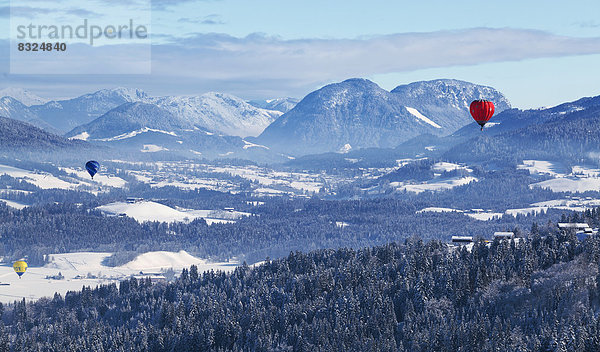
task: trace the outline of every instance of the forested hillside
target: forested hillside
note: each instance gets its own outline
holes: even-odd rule
[[[0,146],[3,152],[16,149],[33,150],[43,149],[52,150],[71,148],[75,149],[80,148],[90,148],[86,143],[79,141],[72,141],[51,133],[45,131],[28,123],[6,118],[0,116]]]
[[[265,205],[255,208],[242,208],[245,197],[221,194],[220,198],[212,192],[188,192],[174,193],[180,200],[162,199],[165,204],[201,207],[221,204],[234,204],[243,210],[252,212],[252,216],[240,219],[236,223],[208,225],[201,219],[186,223],[171,223],[147,222],[141,224],[129,217],[108,217],[93,208],[116,197],[121,193],[103,195],[100,201],[86,193],[53,190],[42,192],[45,202],[20,210],[9,208],[0,202],[0,241],[6,261],[28,255],[31,266],[44,264],[44,255],[77,251],[142,252],[153,250],[185,250],[198,256],[222,260],[237,257],[252,263],[263,260],[267,256],[274,258],[285,256],[291,250],[309,251],[321,248],[360,247],[379,245],[394,241],[402,241],[411,236],[448,241],[452,235],[471,235],[489,238],[493,232],[529,228],[534,221],[546,222],[559,214],[553,211],[535,216],[508,216],[488,221],[480,221],[459,213],[417,213],[420,209],[438,203],[447,206],[463,206],[468,204],[456,199],[454,191],[443,195],[425,194],[421,197],[409,196],[405,199],[341,200],[299,199],[269,199]],[[463,187],[462,192],[473,198],[475,204],[487,204],[485,187],[475,184],[469,187]],[[509,183],[489,189],[491,196],[505,192],[506,187],[514,187],[516,192],[526,192],[528,187],[517,188]],[[20,201],[30,202],[39,198],[36,194],[13,197]],[[531,190],[529,194],[539,196],[549,193],[543,190]],[[159,189],[151,193],[156,196],[167,195],[168,191]],[[54,204],[55,199],[66,204]]]
[[[373,351],[598,351],[600,347],[599,290],[600,239],[593,237],[581,242],[571,233],[557,233],[555,227],[533,225],[530,235],[519,241],[495,241],[489,245],[479,241],[470,252],[463,247],[452,249],[440,241],[423,242],[419,239],[358,250],[320,250],[306,254],[292,253],[286,258],[270,261],[254,269],[244,266],[229,274],[214,271],[199,275],[196,266],[184,271],[176,282],[169,284],[153,284],[149,281],[132,279],[121,283],[59,295],[33,303],[17,302],[3,310],[1,339],[4,350],[27,351],[51,350],[128,351],[199,351],[312,351],[316,350]],[[587,220],[596,227],[600,220],[600,211],[595,209],[570,220]]]
[[[525,159],[554,160],[561,161],[570,160],[574,162],[584,160],[588,162],[597,162],[596,154],[600,139],[597,132],[600,128],[600,106],[593,106],[583,110],[571,112],[564,116],[560,115],[543,123],[530,125],[526,127],[494,136],[488,136],[484,135],[454,147],[444,155],[449,158],[466,162],[478,160],[498,160],[514,162]]]

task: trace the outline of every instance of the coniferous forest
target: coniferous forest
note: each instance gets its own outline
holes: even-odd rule
[[[600,1],[462,1],[460,5],[447,1],[278,1],[191,0],[5,1],[0,7],[0,22],[11,30],[0,31],[0,219],[0,352],[187,352],[600,352],[600,69]]]
[[[318,250],[308,253],[293,252],[283,259],[270,260],[254,268],[244,265],[230,274],[211,272],[200,274],[195,266],[185,270],[175,282],[163,284],[133,279],[110,285],[84,289],[30,303],[22,301],[3,307],[0,350],[27,351],[318,351],[600,351],[600,318],[596,313],[600,307],[600,239],[594,236],[579,241],[573,232],[559,232],[557,228],[535,225],[520,239],[477,243],[469,250],[465,247],[451,247],[437,240],[425,242],[417,238],[375,247],[359,249]],[[596,226],[600,221],[600,212],[596,210],[564,217],[561,221],[585,221]]]

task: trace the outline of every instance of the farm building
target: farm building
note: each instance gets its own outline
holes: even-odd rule
[[[495,232],[493,236],[494,239],[498,238],[499,239],[512,239],[515,237],[514,232]]]
[[[473,241],[473,237],[471,236],[452,236],[452,243],[472,243]]]

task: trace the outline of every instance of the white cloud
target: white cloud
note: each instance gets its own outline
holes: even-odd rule
[[[498,29],[482,28],[462,30],[395,34],[353,39],[318,39],[288,40],[256,34],[241,39],[223,34],[198,34],[186,39],[172,39],[171,43],[155,44],[152,48],[152,75],[147,77],[123,76],[110,76],[110,83],[122,85],[139,85],[145,89],[152,90],[168,88],[172,90],[194,88],[193,93],[205,90],[225,91],[247,97],[273,94],[301,95],[321,84],[353,77],[360,77],[397,72],[405,72],[429,68],[464,66],[488,63],[515,61],[540,58],[575,56],[600,53],[600,37],[590,38],[580,38],[561,36],[541,31],[505,28]],[[128,46],[112,47],[111,51],[124,53],[114,57],[127,56]],[[97,77],[96,83],[102,82],[103,78]],[[118,59],[111,64],[118,64]]]
[[[255,34],[244,38],[237,38],[219,34],[199,34],[192,38],[180,40],[173,44],[157,45],[153,47],[153,72],[160,75],[189,76],[207,80],[238,81],[285,80],[297,85],[344,79],[348,77],[417,70],[426,68],[471,65],[494,62],[515,61],[535,58],[569,56],[600,53],[600,38],[576,38],[560,36],[545,32],[529,30],[476,28],[468,30],[397,34],[357,39],[321,39],[287,40]]]

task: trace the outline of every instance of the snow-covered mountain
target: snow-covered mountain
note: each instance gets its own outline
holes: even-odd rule
[[[195,124],[184,116],[173,113],[154,104],[140,103],[125,103],[89,123],[76,128],[65,135],[71,139],[85,140],[97,144],[106,145],[121,151],[128,151],[148,153],[156,153],[165,152],[194,157],[216,158],[220,157],[243,158],[258,160],[278,160],[284,157],[272,152],[266,147],[248,142],[239,137],[222,135],[210,131]]]
[[[429,116],[445,128],[447,134],[452,133],[462,127],[472,122],[469,110],[469,106],[472,101],[478,99],[485,99],[493,101],[495,105],[495,113],[497,114],[511,107],[510,103],[502,93],[491,87],[484,86],[458,80],[443,79],[428,81],[421,81],[399,86],[392,90],[391,92],[397,95],[402,103],[406,106],[417,110],[425,116]]]
[[[85,132],[92,139],[110,138],[122,133],[133,133],[133,123],[140,128],[158,124],[159,119],[167,119],[177,126],[167,126],[175,128],[197,128],[220,135],[237,136],[242,138],[260,136],[257,144],[269,144],[282,152],[298,154],[332,151],[348,151],[355,148],[374,147],[393,147],[406,140],[424,133],[439,136],[448,135],[471,121],[468,111],[468,104],[472,99],[485,98],[494,100],[498,112],[510,107],[504,96],[492,88],[454,80],[442,80],[414,83],[398,87],[391,92],[382,89],[373,82],[360,79],[352,79],[341,83],[330,85],[310,94],[300,102],[290,98],[248,102],[232,95],[221,93],[208,93],[196,96],[180,96],[152,97],[138,89],[125,88],[105,89],[68,100],[53,101],[29,107],[15,99],[7,97],[0,100],[0,115],[29,122],[48,131],[64,133],[86,125],[70,138]],[[115,118],[115,112],[108,118],[97,121],[92,126],[86,126],[95,119],[124,104],[131,103],[151,104],[161,109],[156,118],[142,112],[143,118],[149,121],[140,121],[140,108],[132,109],[128,107],[120,111],[120,119]],[[110,123],[121,124],[125,121],[129,124],[110,127]],[[124,117],[128,112],[135,115]],[[164,115],[164,109],[171,115]],[[11,90],[16,94],[20,90]]]
[[[68,100],[54,101],[50,101],[43,105],[31,106],[32,111],[36,113],[39,118],[63,133],[71,130],[76,127],[87,123],[102,115],[112,109],[125,103],[134,102],[151,102],[152,99],[144,92],[138,89],[122,88],[117,88],[113,89],[105,89]]]
[[[291,110],[273,123],[258,137],[258,142],[295,155],[314,153],[347,151],[352,148],[381,147],[394,147],[406,140],[427,133],[439,136],[448,135],[471,121],[465,101],[485,97],[499,100],[499,110],[509,107],[502,95],[491,88],[478,86],[471,83],[456,81],[443,81],[421,82],[407,88],[399,87],[392,92],[386,91],[373,82],[362,79],[352,79],[326,86],[308,95]]]
[[[556,119],[560,119],[565,116],[575,112],[587,110],[591,108],[600,106],[600,96],[594,97],[587,97],[571,102],[564,103],[553,107],[545,108],[521,110],[519,109],[509,109],[494,115],[490,121],[484,128],[486,135],[495,135],[520,129],[534,124],[538,125]],[[478,128],[469,128],[469,126],[465,126],[449,136],[457,139],[463,139],[477,137],[480,135]]]
[[[16,99],[10,96],[4,96],[0,98],[0,116],[11,118],[23,121],[29,121],[36,118],[38,116],[33,112],[25,105]]]
[[[183,97],[179,97],[175,96],[171,97],[157,98],[154,103],[162,108],[167,110],[198,127],[228,135],[244,137],[249,136],[257,136],[271,123],[283,113],[276,111],[271,111],[255,107],[249,104],[245,101],[235,96],[227,94],[211,92],[199,96]]]
[[[12,87],[8,87],[0,90],[0,97],[10,97],[17,100],[26,106],[39,105],[46,103],[49,100],[38,96],[31,92],[21,88]]]
[[[55,129],[50,125],[43,121],[39,119],[37,114],[24,104],[12,97],[8,96],[3,96],[5,97],[0,98],[0,117],[5,117],[29,123],[39,128],[41,128],[51,133],[61,133]]]
[[[0,103],[0,112],[6,116],[32,122],[43,128],[64,133],[86,124],[115,108],[123,104],[136,102],[155,105],[176,115],[179,119],[195,126],[226,135],[233,135],[242,137],[259,135],[269,124],[283,113],[279,111],[258,108],[233,95],[221,93],[208,93],[197,96],[182,96],[152,97],[139,89],[123,88],[105,89],[68,100],[50,101],[42,105],[34,105],[30,107],[5,99],[5,103]]]
[[[256,107],[268,110],[279,111],[285,113],[289,111],[296,106],[299,101],[299,99],[286,97],[287,98],[283,98],[264,100],[252,100],[248,102],[250,104]]]
[[[562,104],[552,108],[523,110],[512,109],[499,114],[493,121],[497,124],[479,133],[464,128],[449,137],[454,140],[454,145],[444,156],[451,159],[464,161],[501,160],[540,160],[589,163],[593,165],[597,164],[600,153],[600,96],[583,98],[573,102]]]
[[[575,155],[579,152],[571,150],[579,148],[583,154],[576,159],[584,159],[598,151],[596,147],[581,147],[581,142],[575,140],[579,137],[587,138],[586,143],[597,140],[593,135],[598,135],[598,129],[593,127],[597,122],[596,116],[600,108],[600,96],[583,98],[575,101],[561,104],[554,107],[522,110],[514,108],[508,109],[494,115],[481,132],[478,125],[473,122],[463,127],[449,136],[420,136],[403,143],[395,149],[399,152],[426,155],[437,157],[441,156],[464,162],[476,160],[483,154],[491,154],[496,153],[500,155],[511,149],[510,158],[517,159],[519,154],[523,155],[530,154],[525,158],[544,160],[565,151],[570,151]],[[556,135],[551,135],[548,130],[552,131]],[[545,152],[551,154],[542,156]]]
[[[122,139],[142,133],[154,131],[164,131],[165,134],[173,134],[177,131],[195,128],[192,124],[164,109],[152,104],[140,103],[126,103],[115,108],[98,118],[86,124],[76,128],[66,134],[68,138],[87,140],[106,141]]]

